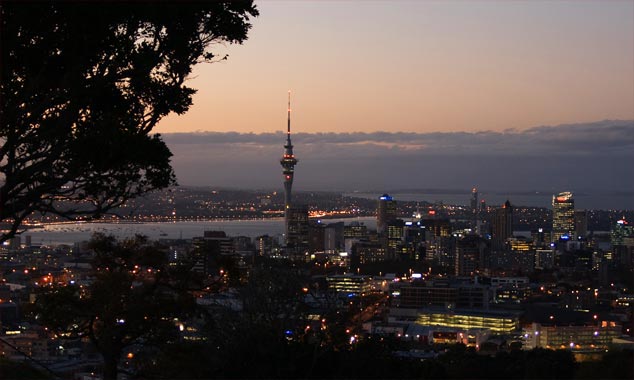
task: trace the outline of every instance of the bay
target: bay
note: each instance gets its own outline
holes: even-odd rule
[[[151,240],[166,239],[190,239],[194,237],[203,236],[204,231],[223,231],[229,236],[247,236],[252,238],[267,234],[271,236],[281,236],[284,232],[284,221],[282,218],[250,220],[196,221],[159,222],[145,223],[66,223],[46,225],[42,228],[27,230],[20,235],[23,243],[29,235],[32,245],[43,245],[52,246],[64,244],[69,245],[89,240],[94,233],[101,233],[121,238],[133,237],[138,234],[146,236]],[[347,224],[353,222],[360,222],[371,228],[376,228],[376,217],[360,217],[358,218],[328,219],[321,220],[322,223],[333,223],[341,221]]]

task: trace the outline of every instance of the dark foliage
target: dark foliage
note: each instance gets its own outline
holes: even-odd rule
[[[634,379],[634,351],[630,349],[620,351],[612,350],[603,357],[600,361],[594,362],[582,362],[577,369],[575,378],[580,379]]]
[[[0,358],[0,379],[11,380],[33,380],[37,379],[39,380],[54,379],[55,377],[48,373],[40,369],[37,369],[31,366],[26,362],[17,362],[8,360],[4,358]]]
[[[179,273],[172,272],[165,253],[142,237],[138,237],[120,242],[109,236],[96,235],[89,244],[96,254],[93,264],[94,281],[88,287],[62,286],[53,288],[37,296],[38,320],[57,333],[68,338],[88,338],[104,358],[105,379],[116,378],[117,366],[125,349],[132,346],[147,347],[160,346],[177,340],[178,332],[174,319],[191,316],[195,309],[195,303],[187,288],[180,287],[188,281],[176,277]]]
[[[21,222],[33,212],[50,213],[69,218],[81,216],[96,217],[122,204],[129,198],[176,183],[170,163],[171,153],[159,136],[149,134],[159,120],[171,112],[184,113],[189,109],[195,90],[184,85],[195,63],[226,58],[214,56],[207,48],[216,43],[240,43],[247,38],[250,17],[259,14],[251,1],[230,2],[202,1],[153,3],[35,2],[1,1],[0,6],[1,38],[0,91],[1,116],[0,131],[0,220],[12,222],[11,231],[0,237],[6,239],[16,233]]]

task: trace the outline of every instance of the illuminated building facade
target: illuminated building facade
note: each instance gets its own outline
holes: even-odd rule
[[[367,227],[362,223],[356,222],[349,223],[351,224],[344,225],[344,239],[368,239],[368,231]]]
[[[285,219],[287,236],[287,240],[289,236],[289,211],[291,207],[291,200],[292,198],[291,193],[294,176],[294,168],[298,161],[295,157],[293,151],[293,146],[291,142],[291,126],[290,117],[291,113],[290,102],[290,90],[288,96],[287,125],[287,136],[284,153],[280,163],[283,168],[284,185],[285,195],[284,199],[285,203]]]
[[[634,226],[623,218],[617,222],[611,232],[611,241],[613,249],[613,260],[626,268],[630,268],[634,267]]]
[[[431,326],[450,327],[464,329],[487,329],[494,333],[511,333],[519,329],[519,316],[511,313],[496,313],[488,311],[449,311],[419,310],[416,324],[427,326]]]
[[[555,264],[555,259],[556,255],[554,249],[538,249],[535,253],[535,269],[550,269],[554,268]]]
[[[379,199],[378,203],[377,216],[377,232],[381,234],[387,232],[388,225],[391,221],[395,220],[397,216],[397,203],[392,197],[387,194],[383,194]]]
[[[386,228],[386,233],[383,238],[384,240],[389,260],[398,257],[400,249],[402,245],[404,237],[405,225],[402,219],[394,219],[389,221]]]
[[[524,329],[523,334],[525,342],[524,348],[528,349],[539,348],[582,350],[605,350],[610,346],[615,338],[619,338],[621,335],[622,326],[616,322],[610,321],[602,321],[596,324],[576,325],[565,325],[533,323]]]
[[[372,290],[372,284],[371,277],[362,275],[332,275],[325,278],[328,284],[328,288],[338,293],[361,295],[370,293]]]
[[[552,203],[553,209],[553,216],[552,239],[554,242],[558,241],[563,236],[568,236],[569,238],[573,236],[575,232],[575,223],[574,200],[572,192],[562,192],[556,195],[553,195]]]
[[[524,238],[520,237],[516,238],[509,239],[509,245],[513,260],[513,264],[511,268],[527,273],[533,272],[535,268],[535,251],[532,246],[532,243]]]
[[[617,221],[611,232],[611,242],[612,246],[621,246],[626,245],[627,240],[634,237],[634,225],[630,225],[628,221],[624,219]]]
[[[354,243],[351,247],[352,258],[352,262],[353,266],[372,263],[376,263],[385,261],[387,256],[386,249],[383,244],[377,242],[363,241],[359,241]]]

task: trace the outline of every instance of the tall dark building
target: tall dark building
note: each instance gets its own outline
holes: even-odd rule
[[[270,256],[273,252],[275,245],[274,238],[268,235],[257,236],[255,240],[256,242],[256,251],[259,256]]]
[[[575,232],[574,198],[572,192],[562,192],[554,196],[552,200],[553,212],[552,240],[556,242],[564,235],[572,237]]]
[[[504,205],[496,210],[491,227],[492,236],[491,237],[492,248],[495,250],[502,250],[504,247],[507,239],[513,236],[513,230],[512,226],[513,218],[513,208],[508,200],[507,200]]]
[[[310,229],[308,213],[308,206],[294,206],[287,209],[287,217],[286,221],[287,231],[286,239],[287,251],[287,255],[292,256],[303,255],[308,251],[310,238]]]
[[[379,199],[378,203],[377,216],[377,233],[385,233],[387,229],[389,223],[397,218],[397,206],[396,202],[392,197],[387,194],[383,194]]]
[[[472,193],[470,203],[471,209],[473,214],[477,213],[478,207],[478,191],[476,187],[472,188]]]
[[[345,248],[344,243],[344,222],[337,222],[328,224],[325,229],[323,250],[328,253],[336,253],[337,251],[341,251]]]
[[[483,266],[486,244],[482,238],[476,235],[469,235],[456,242],[455,259],[455,276],[473,276]]]
[[[472,223],[474,230],[474,232],[477,227],[477,223],[479,215],[478,191],[478,190],[475,186],[472,190],[471,201],[470,199],[470,204],[472,215]]]
[[[290,102],[290,90],[288,93],[287,127],[287,136],[284,153],[280,163],[283,168],[285,199],[285,221],[287,237],[287,242],[288,244],[289,230],[289,211],[291,207],[291,193],[294,175],[294,168],[298,161],[293,154],[293,146],[291,142],[291,126],[290,117],[291,113]]]
[[[234,255],[235,251],[233,243],[233,238],[227,236],[224,231],[204,231],[204,237],[194,237],[192,241],[193,249],[191,256],[193,265],[192,270],[198,272],[205,274],[217,274],[219,262],[221,257],[229,257]]]
[[[587,210],[575,210],[574,214],[575,236],[578,238],[586,238],[588,231],[588,227]]]

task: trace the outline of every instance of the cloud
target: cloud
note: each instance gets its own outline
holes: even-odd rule
[[[314,190],[325,189],[401,188],[422,186],[429,188],[466,187],[474,185],[517,189],[554,187],[579,188],[619,188],[634,189],[634,173],[630,163],[634,161],[634,121],[607,120],[592,123],[537,127],[520,131],[515,130],[472,132],[397,133],[387,132],[361,133],[293,133],[294,152],[299,160],[294,187]],[[281,174],[279,162],[286,136],[283,132],[269,133],[200,132],[163,134],[164,139],[174,154],[173,163],[180,184],[268,188],[281,188]]]
[[[461,132],[407,133],[403,132],[345,133],[298,133],[293,135],[293,141],[295,145],[308,152],[325,149],[330,152],[346,149],[355,154],[382,151],[410,153],[468,153],[488,155],[493,154],[569,154],[626,153],[634,151],[634,121],[606,121],[592,123],[537,127],[521,131],[507,130],[500,132],[485,131],[481,132]],[[263,134],[228,132],[171,133],[162,135],[170,146],[183,145],[229,146],[262,149],[283,145],[286,135],[281,132]]]

